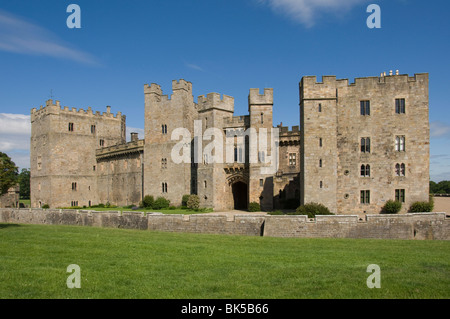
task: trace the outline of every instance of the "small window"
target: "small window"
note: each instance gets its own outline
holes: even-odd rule
[[[96,126],[95,125],[91,125],[91,133],[94,134],[95,134],[96,130]]]
[[[74,130],[74,124],[72,123],[68,123],[68,131],[73,132]]]
[[[162,134],[167,134],[167,125],[163,124],[162,127]]]
[[[323,143],[322,138],[319,138],[319,146],[322,147],[323,145]]]
[[[205,179],[204,184],[204,188],[207,188],[207,181]]]
[[[104,139],[100,139],[99,142],[100,147],[104,147],[105,145],[105,143]]]
[[[93,171],[96,171],[96,166],[94,164],[93,169]]]
[[[162,193],[167,193],[167,183],[164,183],[163,181],[162,186]]]
[[[77,183],[76,182],[72,182],[72,190],[76,191],[77,189]]]
[[[370,177],[370,166],[369,164],[365,165],[363,165],[365,164],[361,165],[361,177]]]
[[[360,111],[361,115],[365,116],[369,116],[370,114],[370,101],[360,101]]]
[[[361,138],[361,152],[364,153],[370,153],[371,145],[370,138],[368,137],[365,137]]]
[[[323,104],[319,103],[318,108],[318,112],[322,112],[322,105]]]
[[[320,187],[322,190],[323,186],[323,181],[320,181]]]
[[[322,168],[323,163],[322,159],[319,159],[319,167]]]
[[[290,153],[289,156],[289,165],[292,166],[296,166],[296,153]]]
[[[398,151],[405,151],[405,136],[396,136],[395,143],[395,150]]]
[[[370,190],[361,190],[360,195],[360,203],[363,204],[370,204]]]
[[[71,201],[71,207],[77,207],[78,205],[78,201]]]
[[[263,187],[264,180],[262,179],[258,180],[260,181],[260,187]]]
[[[406,174],[406,165],[403,163],[397,163],[395,167],[395,170],[396,176],[405,176]]]
[[[396,189],[395,192],[395,200],[399,202],[404,203],[405,201],[405,189]]]
[[[395,110],[396,114],[405,114],[405,99],[403,98],[399,99],[395,99]]]
[[[264,122],[264,114],[262,113],[260,114],[261,118],[261,124],[265,123]]]

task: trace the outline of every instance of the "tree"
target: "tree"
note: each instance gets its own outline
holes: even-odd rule
[[[30,171],[24,167],[18,177],[18,181],[20,186],[20,198],[23,199],[30,199]]]
[[[18,168],[8,155],[0,151],[0,195],[7,193],[8,189],[16,185],[18,177]]]

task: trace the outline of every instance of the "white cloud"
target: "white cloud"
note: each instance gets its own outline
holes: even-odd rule
[[[444,123],[440,121],[432,121],[434,122],[430,122],[430,137],[435,138],[450,138],[450,125],[446,123]]]
[[[86,64],[98,64],[95,58],[91,55],[85,52],[72,48],[59,39],[53,34],[47,30],[41,27],[4,11],[0,10],[0,50],[16,53],[48,56],[67,59]]]
[[[337,13],[339,14],[346,11],[359,4],[367,2],[369,0],[256,0],[261,4],[266,4],[275,12],[284,14],[292,19],[301,23],[308,27],[312,27],[315,23],[315,21],[320,13],[327,12]],[[364,10],[361,14],[365,14]]]
[[[21,168],[29,168],[29,159],[30,145],[31,129],[30,116],[22,114],[0,113],[0,151],[8,154],[16,165]]]
[[[205,70],[201,67],[195,64],[187,63],[185,63],[185,66],[192,69],[200,71],[204,71]]]

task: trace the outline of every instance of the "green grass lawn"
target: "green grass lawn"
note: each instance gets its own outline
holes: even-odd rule
[[[145,298],[156,299],[187,298],[192,299],[215,298],[267,298],[272,299],[287,298],[450,298],[450,241],[432,241],[276,238],[152,232],[148,231],[71,226],[0,224],[0,298]],[[378,264],[381,270],[381,288],[369,289],[366,284],[368,264]],[[66,282],[69,275],[66,268],[71,264],[78,264],[81,270],[81,288],[68,289]]]

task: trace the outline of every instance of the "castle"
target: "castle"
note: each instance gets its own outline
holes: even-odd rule
[[[354,83],[325,75],[319,83],[315,76],[304,76],[299,83],[300,103],[300,126],[294,126],[291,130],[281,125],[273,127],[273,89],[250,89],[248,100],[248,115],[234,116],[234,97],[212,93],[193,99],[191,83],[182,79],[172,82],[172,95],[165,95],[158,84],[144,85],[145,105],[145,135],[142,140],[133,132],[130,142],[126,142],[126,117],[120,112],[112,114],[109,106],[103,113],[60,106],[60,102],[47,101],[46,106],[31,110],[31,205],[38,208],[47,203],[50,207],[87,206],[108,202],[117,205],[138,205],[145,194],[169,199],[172,205],[180,205],[184,194],[198,194],[201,207],[210,207],[217,211],[247,208],[250,202],[257,202],[266,211],[282,208],[293,208],[309,202],[322,203],[336,214],[358,214],[379,213],[385,202],[391,199],[403,202],[404,212],[413,201],[428,201],[429,170],[428,74],[417,74],[413,77],[398,74],[377,77],[357,78]]]

